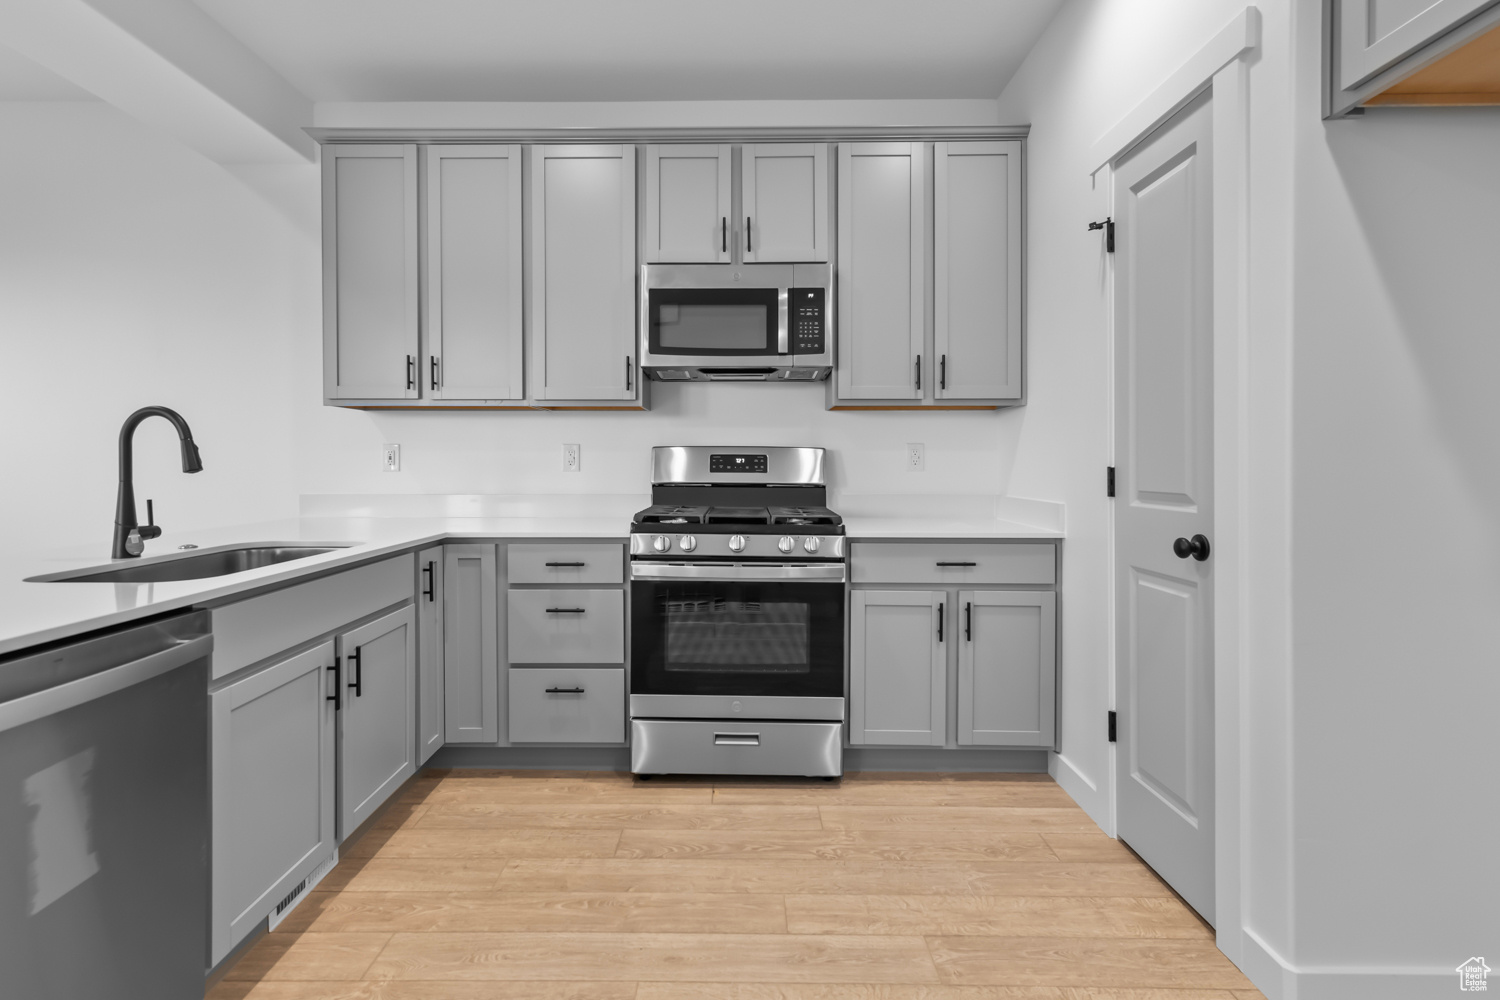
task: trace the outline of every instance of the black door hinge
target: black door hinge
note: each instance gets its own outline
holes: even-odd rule
[[[1117,712],[1112,710],[1108,712],[1108,743],[1117,743]]]
[[[1116,496],[1116,482],[1115,467],[1111,466],[1107,468],[1107,497],[1112,498]]]
[[[1088,224],[1088,231],[1104,230],[1106,235],[1106,252],[1111,253],[1115,253],[1115,224],[1112,219],[1107,217],[1103,222],[1092,222]]]

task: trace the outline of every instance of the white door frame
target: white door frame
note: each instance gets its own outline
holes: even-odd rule
[[[1243,922],[1240,869],[1241,778],[1240,721],[1246,587],[1244,503],[1248,393],[1245,388],[1248,317],[1248,156],[1249,146],[1248,57],[1260,47],[1259,9],[1249,5],[1172,75],[1093,145],[1090,158],[1095,178],[1113,198],[1113,164],[1205,90],[1212,89],[1214,267],[1213,276],[1215,571],[1214,647],[1215,709],[1216,922],[1218,947],[1232,960],[1241,964]],[[1114,662],[1114,523],[1110,518],[1111,702],[1114,706],[1118,664]],[[1109,804],[1111,828],[1115,828],[1115,762],[1110,759]],[[1111,309],[1109,339],[1113,372],[1113,313]]]

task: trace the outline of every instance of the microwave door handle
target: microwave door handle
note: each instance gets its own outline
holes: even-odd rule
[[[778,355],[785,355],[789,354],[789,333],[788,324],[789,302],[789,289],[783,288],[778,291]]]

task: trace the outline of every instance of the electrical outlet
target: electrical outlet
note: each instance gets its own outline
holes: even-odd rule
[[[925,465],[925,446],[921,443],[907,443],[906,448],[906,463],[907,471],[912,472],[924,471]]]
[[[400,444],[384,444],[382,451],[382,469],[386,472],[400,472]]]
[[[581,463],[581,448],[579,444],[564,444],[562,448],[563,456],[563,470],[567,472],[575,472],[580,471]]]

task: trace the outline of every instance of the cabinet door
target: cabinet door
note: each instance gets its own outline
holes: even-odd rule
[[[333,690],[334,643],[327,642],[261,670],[210,695],[212,722],[211,799],[212,816],[211,963],[218,963],[305,878],[335,851],[335,703],[329,699]]]
[[[923,394],[918,361],[923,349],[925,314],[925,145],[913,142],[842,143],[839,148],[838,223],[839,245],[837,387],[841,399],[920,399]]]
[[[496,548],[494,544],[445,545],[443,574],[445,737],[447,743],[495,743],[498,739],[498,681],[499,677]]]
[[[816,262],[829,260],[827,143],[767,143],[742,146],[742,204],[745,217],[741,248],[744,262]]]
[[[1020,399],[1022,394],[1022,280],[1021,143],[1016,141],[936,142],[934,152],[934,323],[936,359],[935,394],[936,399]]]
[[[418,313],[416,146],[411,144],[328,146],[323,149],[324,371],[325,396],[330,399],[408,399],[417,397]]]
[[[419,552],[417,564],[418,712],[417,765],[423,765],[445,741],[444,718],[445,714],[444,697],[443,620],[444,597],[443,586],[443,546],[435,546]]]
[[[1352,88],[1387,68],[1480,11],[1495,5],[1496,0],[1337,0],[1337,43],[1339,54],[1338,86]]]
[[[646,228],[645,259],[649,262],[685,263],[730,261],[731,172],[731,145],[647,145],[646,150]]]
[[[959,593],[958,610],[963,617],[955,622],[955,632],[961,631],[959,652],[958,741],[960,745],[1053,746],[1054,736],[1056,616],[1054,592],[964,591]]]
[[[946,621],[946,591],[853,591],[851,603],[850,743],[859,744],[944,745],[946,738]]]
[[[520,148],[517,144],[480,146],[424,146],[426,213],[426,322],[429,356],[423,379],[430,398],[453,400],[516,400],[524,397],[522,339],[522,194]]]
[[[342,664],[341,708],[339,715],[339,838],[348,836],[382,804],[415,770],[416,713],[415,612],[410,605],[340,636],[337,641]]]
[[[635,146],[622,145],[532,146],[532,225],[531,290],[534,365],[533,392],[538,400],[630,400],[637,396],[638,378],[635,370],[636,258]]]

